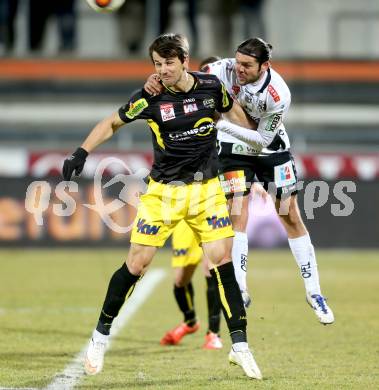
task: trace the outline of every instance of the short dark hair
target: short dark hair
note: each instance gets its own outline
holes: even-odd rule
[[[221,60],[221,57],[217,56],[211,56],[202,60],[199,66],[199,69],[202,70],[206,67],[205,66],[211,63]]]
[[[152,61],[154,56],[152,56],[154,51],[164,58],[171,58],[178,57],[182,64],[189,55],[189,46],[187,38],[184,35],[171,33],[167,33],[159,36],[153,41],[149,48],[149,54]]]
[[[266,42],[260,38],[252,38],[247,40],[246,40],[239,45],[237,49],[237,52],[254,57],[261,64],[265,62],[270,60],[272,56],[272,45]]]

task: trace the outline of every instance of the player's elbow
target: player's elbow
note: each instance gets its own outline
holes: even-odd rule
[[[272,140],[263,140],[261,144],[262,149],[263,148],[266,148],[267,147],[271,144]]]
[[[124,123],[120,118],[117,112],[115,112],[110,116],[105,118],[102,122],[102,127],[104,128],[104,132],[106,132],[108,137],[111,137]]]
[[[275,137],[271,134],[267,135],[268,134],[262,134],[261,137],[260,144],[262,148],[265,148],[269,146],[273,141]]]

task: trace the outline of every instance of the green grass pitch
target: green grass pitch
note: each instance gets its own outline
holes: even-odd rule
[[[222,324],[223,351],[205,351],[201,349],[206,329],[205,281],[199,267],[194,280],[196,308],[202,327],[198,333],[185,337],[181,345],[174,347],[161,347],[159,341],[165,331],[180,322],[181,318],[174,302],[169,252],[162,250],[157,255],[152,266],[166,269],[166,276],[115,339],[106,356],[104,371],[96,377],[83,377],[75,387],[81,389],[221,389],[379,389],[379,253],[372,251],[317,251],[322,288],[336,316],[335,325],[321,326],[305,301],[303,285],[289,250],[275,251],[249,251],[249,285],[254,298],[252,308],[248,310],[248,337],[265,379],[261,382],[251,381],[244,377],[241,368],[228,366],[227,355],[230,345],[224,320]],[[110,276],[125,258],[126,251],[98,250],[0,250],[0,388],[43,388],[53,380],[85,345],[96,322]]]

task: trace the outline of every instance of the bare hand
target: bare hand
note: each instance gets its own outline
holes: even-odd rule
[[[148,93],[153,96],[156,96],[162,93],[163,89],[163,86],[160,84],[158,75],[157,74],[153,74],[149,76],[145,84],[144,85],[144,90]]]

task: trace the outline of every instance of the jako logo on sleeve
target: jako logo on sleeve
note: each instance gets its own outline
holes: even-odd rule
[[[211,216],[213,217],[208,217],[206,218],[208,223],[208,225],[212,226],[213,229],[221,228],[226,227],[231,225],[231,221],[229,217],[228,216],[224,217],[217,218],[217,216]]]
[[[156,235],[158,232],[160,228],[160,226],[146,224],[145,221],[145,219],[139,219],[137,223],[137,232],[142,234],[151,235]]]

